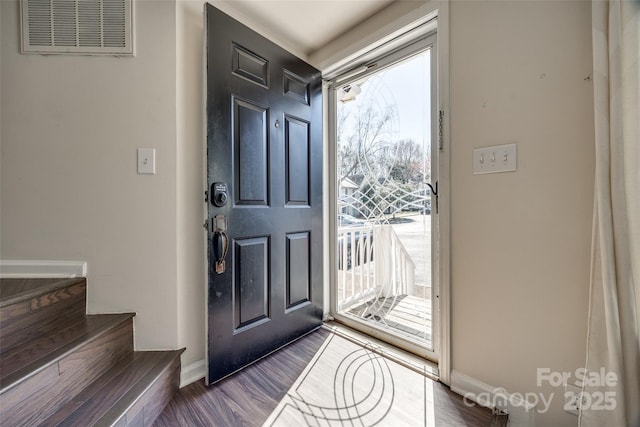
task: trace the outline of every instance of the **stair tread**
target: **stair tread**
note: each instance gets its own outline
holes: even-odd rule
[[[110,425],[121,417],[170,365],[173,360],[179,357],[183,350],[173,351],[144,351],[134,352],[128,355],[88,386],[72,400],[62,407],[41,425],[45,426],[70,425]]]
[[[13,348],[2,354],[0,361],[0,376],[1,380],[0,393],[4,392],[25,379],[54,363],[84,344],[100,336],[112,328],[133,317],[133,312],[123,314],[89,315],[72,322],[63,325],[52,334],[28,341]]]
[[[0,280],[0,308],[4,307],[36,297],[45,293],[80,283],[86,280],[85,278],[42,278],[12,279],[4,278]]]
[[[29,279],[0,279],[0,405],[4,408],[3,423],[14,425],[86,425],[101,426],[150,424],[178,389],[180,368],[180,356],[184,350],[133,352],[133,313],[86,315],[86,278],[60,279],[33,278]]]
[[[56,279],[55,286],[49,285],[24,293],[12,294],[19,297],[11,299],[7,305],[0,308],[0,353],[5,353],[15,347],[65,326],[65,322],[74,322],[86,316],[86,280],[82,278],[63,282],[65,286],[61,286],[61,281]],[[35,279],[30,279],[28,284],[21,288],[23,292]],[[13,282],[1,281],[0,286]],[[11,293],[11,288],[6,292]],[[38,295],[34,295],[37,290]]]
[[[102,416],[96,425],[97,427],[114,425],[121,420],[122,416],[126,413],[128,417],[129,410],[144,396],[154,384],[170,368],[173,361],[177,361],[178,369],[177,376],[174,378],[176,382],[174,387],[171,392],[171,398],[179,388],[180,355],[184,352],[186,348],[177,350],[167,351],[162,361],[156,366],[160,368],[157,372],[154,370],[149,372],[143,381],[139,382],[133,387],[106,413]],[[155,399],[151,399],[145,405],[145,412],[147,412],[149,407],[157,406],[159,396],[156,391],[153,395]],[[168,401],[159,407],[160,409],[153,414],[153,420],[160,413]],[[152,414],[145,413],[145,425],[147,421],[147,417]],[[131,418],[126,421],[132,423]],[[166,374],[171,374],[171,371]]]

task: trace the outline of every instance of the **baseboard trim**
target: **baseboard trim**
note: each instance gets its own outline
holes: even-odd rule
[[[87,277],[87,262],[83,261],[57,261],[35,260],[0,260],[0,278],[64,278]]]
[[[206,363],[205,359],[203,359],[192,363],[186,366],[183,366],[181,370],[180,381],[180,388],[182,388],[201,379],[205,378],[206,370]]]
[[[535,421],[534,417],[536,410],[536,406],[522,399],[519,394],[511,394],[501,387],[495,387],[455,370],[451,371],[451,382],[450,387],[452,391],[464,397],[466,402],[474,402],[479,405],[494,410],[498,410],[509,414],[509,427],[535,427]]]

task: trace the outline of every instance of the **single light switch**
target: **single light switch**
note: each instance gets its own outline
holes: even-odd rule
[[[138,174],[155,174],[155,149],[145,148],[139,148],[137,151],[137,170]]]
[[[482,174],[502,172],[509,172],[517,170],[517,147],[515,143],[503,145],[473,149],[473,174]]]

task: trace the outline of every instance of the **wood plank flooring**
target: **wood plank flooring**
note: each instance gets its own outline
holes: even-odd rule
[[[327,344],[338,345],[343,341],[345,346],[354,344],[324,329],[319,329],[230,377],[208,388],[200,381],[181,389],[160,415],[154,425],[158,427],[171,426],[222,426],[226,427],[241,426],[262,426],[277,409],[283,400],[291,397],[287,394],[294,384],[300,383],[302,374],[322,365],[325,355],[335,357],[335,351],[329,355]],[[406,399],[402,403],[395,399],[394,404],[402,405],[399,409],[408,413],[429,413],[429,425],[444,426],[506,426],[506,417],[494,417],[488,409],[466,406],[461,397],[452,392],[445,386],[421,376],[432,394],[428,402],[417,399]],[[328,424],[323,420],[307,419],[307,425],[366,425],[352,419],[346,424],[342,421],[335,421]],[[328,373],[326,380],[321,381],[324,388],[334,382],[334,377]],[[407,369],[398,365],[393,367],[395,373],[399,369]],[[403,388],[401,381],[393,387]],[[366,382],[373,379],[362,378]],[[317,378],[317,370],[313,375]]]

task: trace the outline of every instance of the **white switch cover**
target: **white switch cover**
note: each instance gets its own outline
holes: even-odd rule
[[[509,172],[517,170],[517,147],[515,143],[503,145],[473,149],[473,174],[482,174],[502,172]]]
[[[143,148],[139,148],[137,151],[137,170],[138,174],[155,174],[155,149]]]

